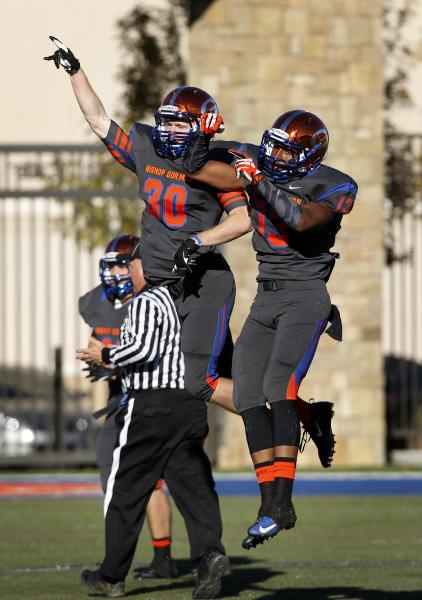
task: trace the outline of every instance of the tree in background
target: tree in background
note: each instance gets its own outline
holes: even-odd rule
[[[402,0],[398,4],[397,0],[385,0],[383,16],[384,33],[385,73],[384,96],[385,123],[387,132],[394,131],[394,127],[391,122],[390,116],[391,110],[399,106],[412,106],[412,100],[408,88],[408,72],[414,62],[413,52],[405,38],[404,31],[410,20],[415,16],[415,12],[412,0]]]
[[[394,250],[394,239],[391,226],[394,218],[403,216],[407,212],[413,210],[415,203],[415,193],[420,183],[415,172],[414,165],[421,158],[415,155],[415,148],[411,138],[407,135],[401,135],[396,126],[392,123],[391,116],[394,109],[410,107],[413,103],[409,90],[409,74],[415,63],[415,48],[410,46],[406,33],[406,29],[416,13],[413,0],[385,0],[383,16],[384,32],[384,55],[385,73],[384,96],[385,160],[385,188],[387,201],[386,210],[387,214],[386,225],[387,229],[385,243],[387,264],[409,258],[409,254],[398,255]]]
[[[187,3],[183,0],[172,0],[165,9],[156,6],[152,8],[137,6],[117,23],[118,35],[126,59],[118,78],[124,85],[121,116],[127,124],[132,124],[134,121],[150,117],[160,104],[165,94],[174,87],[186,84],[186,66],[183,51],[187,27]]]

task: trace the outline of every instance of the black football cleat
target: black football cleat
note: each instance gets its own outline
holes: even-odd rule
[[[231,571],[230,566],[229,559],[226,555],[216,551],[213,551],[202,558],[198,565],[194,591],[191,598],[198,599],[210,599],[217,598],[221,589],[221,580],[223,576],[229,575]]]
[[[264,543],[268,538],[265,538],[261,536],[256,536],[248,534],[246,538],[244,538],[241,544],[242,548],[248,550],[256,548],[259,545]]]
[[[138,567],[134,569],[134,575],[135,579],[174,579],[179,577],[179,571],[176,562],[169,556],[160,559],[154,558],[151,564],[147,567]]]
[[[331,422],[334,415],[334,404],[330,402],[317,402],[310,403],[309,407],[311,415],[311,421],[305,426],[303,426],[304,432],[301,443],[301,453],[310,437],[317,448],[321,465],[325,468],[331,467],[335,450],[335,438],[331,428]],[[307,439],[306,435],[310,436]]]
[[[114,598],[125,596],[125,584],[124,580],[115,583],[111,583],[104,580],[101,575],[99,567],[85,567],[81,573],[81,580],[87,589],[88,595],[93,596],[99,595]]]

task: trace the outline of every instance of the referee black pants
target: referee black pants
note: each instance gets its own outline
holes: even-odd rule
[[[222,526],[219,504],[209,461],[203,449],[203,444],[208,432],[206,407],[203,402],[188,395],[185,390],[146,390],[129,396],[127,405],[117,418],[119,433],[118,441],[113,453],[113,462],[110,476],[108,480],[104,506],[105,516],[106,554],[100,570],[102,575],[111,581],[124,579],[129,571],[144,518],[147,503],[158,479],[164,477],[170,492],[185,521],[191,548],[191,557],[194,561],[214,550],[224,553],[224,548],[221,542]]]

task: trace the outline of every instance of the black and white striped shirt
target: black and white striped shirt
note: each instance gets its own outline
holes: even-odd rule
[[[167,288],[163,286],[158,286],[149,289],[134,298],[128,306],[128,314],[121,328],[120,337],[121,346],[110,350],[108,354],[110,363],[119,366],[121,373],[123,391],[133,390],[165,388],[184,389],[184,358],[180,346],[181,326],[174,303]]]

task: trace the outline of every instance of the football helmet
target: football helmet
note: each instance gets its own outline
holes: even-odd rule
[[[133,235],[121,234],[110,241],[107,245],[104,256],[100,259],[99,268],[100,276],[104,291],[107,297],[111,302],[120,301],[129,294],[133,295],[134,291],[131,274],[130,262],[136,258],[140,258],[139,252],[140,238]],[[112,274],[111,270],[114,265],[127,266],[127,273]]]
[[[205,113],[218,113],[218,108],[214,99],[206,92],[200,88],[188,86],[183,86],[175,89],[168,93],[164,98],[161,105],[154,114],[156,125],[153,131],[153,145],[158,155],[162,157],[174,159],[182,156],[186,150],[188,142],[193,132],[199,129],[201,115]],[[189,124],[190,129],[184,132],[166,131],[166,120],[183,120]]]
[[[261,171],[268,175],[275,181],[285,181],[302,177],[311,173],[318,167],[326,156],[329,140],[329,135],[326,127],[322,120],[313,113],[303,110],[293,110],[284,113],[277,118],[271,129],[265,131],[259,148],[258,159],[258,165]],[[279,156],[277,151],[283,150],[291,154],[291,158],[287,160]]]

